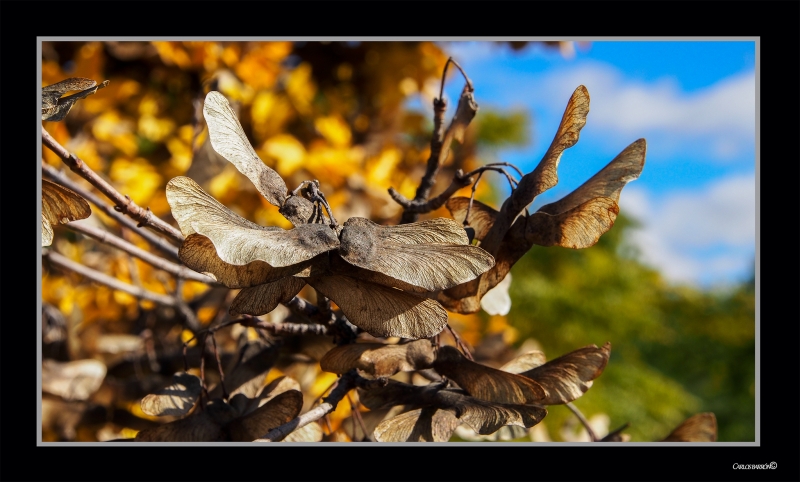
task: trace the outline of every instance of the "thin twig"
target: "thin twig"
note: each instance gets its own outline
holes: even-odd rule
[[[160,251],[168,255],[175,260],[180,260],[177,248],[151,231],[139,228],[134,221],[114,209],[101,199],[72,180],[64,173],[51,166],[42,159],[42,167],[43,173],[52,180],[61,184],[75,192],[97,207],[110,217],[125,227],[134,232]]]
[[[469,360],[474,361],[474,359],[467,345],[453,328],[448,323],[446,326],[448,330],[454,338],[458,346]]]
[[[357,403],[354,403],[351,397],[348,392],[347,397],[350,404],[352,414],[353,418],[353,437],[355,438],[356,431],[355,426],[356,421],[362,430],[364,437],[369,438],[369,434],[362,416],[359,410]]]
[[[127,196],[122,194],[96,173],[82,160],[62,146],[44,129],[42,129],[42,143],[61,158],[63,162],[69,166],[71,170],[85,179],[112,201],[116,205],[115,209],[131,217],[138,222],[140,226],[147,226],[152,228],[156,231],[166,235],[179,242],[183,241],[184,237],[178,230],[152,214],[149,208],[143,209],[134,202]]]
[[[125,292],[140,299],[150,301],[160,305],[175,308],[182,314],[186,322],[186,327],[193,331],[196,331],[202,328],[194,316],[193,312],[186,307],[186,311],[181,308],[186,304],[172,296],[155,293],[139,287],[120,281],[115,278],[73,261],[51,249],[42,254],[56,266],[73,271],[94,281],[116,290]]]
[[[224,373],[222,368],[220,356],[218,351],[215,337],[213,333],[211,334],[212,345],[215,357],[219,372],[220,378],[220,384],[223,394],[223,398],[226,402],[228,400],[229,396],[224,384]]]
[[[161,258],[132,244],[118,237],[113,234],[91,226],[84,222],[79,221],[68,223],[65,227],[91,237],[99,241],[117,248],[148,263],[157,268],[167,272],[177,277],[188,279],[214,285],[220,285],[215,281],[209,277]]]
[[[574,404],[569,401],[566,405],[580,421],[586,430],[592,442],[598,441],[597,437],[586,418]]]
[[[52,250],[50,250],[43,254],[47,258],[54,264],[62,268],[73,271],[87,278],[116,290],[125,292],[140,299],[147,300],[165,306],[176,308],[178,303],[174,297],[156,293],[129,284],[76,262]]]

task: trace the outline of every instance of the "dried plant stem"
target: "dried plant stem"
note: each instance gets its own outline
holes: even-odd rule
[[[147,226],[162,234],[166,235],[179,242],[183,241],[184,237],[178,230],[152,214],[149,208],[143,209],[135,203],[127,196],[122,194],[96,173],[83,161],[58,143],[46,130],[42,128],[42,143],[57,155],[76,173],[88,181],[115,204],[115,209],[129,216],[138,222],[140,226]]]
[[[430,145],[431,151],[426,167],[426,171],[421,180],[413,200],[406,199],[395,190],[390,188],[390,196],[404,208],[400,223],[403,224],[417,221],[421,212],[420,208],[428,203],[428,197],[435,183],[436,175],[449,154],[452,141],[462,129],[466,126],[477,111],[477,107],[472,96],[473,88],[471,82],[457,62],[449,58],[443,70],[441,92],[443,90],[447,69],[450,63],[456,65],[465,77],[466,84],[463,90],[453,119],[447,129],[443,131],[443,122],[447,104],[443,97],[443,93],[437,98],[433,100],[434,116],[434,126]],[[441,194],[437,199],[440,207],[453,193],[449,193],[443,200]]]
[[[458,346],[464,354],[470,361],[475,361],[467,345],[453,328],[448,323],[446,326],[449,332],[450,332]]]
[[[255,442],[272,442],[281,440],[294,431],[310,423],[318,420],[335,410],[337,405],[351,389],[358,387],[369,389],[378,386],[386,386],[387,379],[368,380],[360,377],[354,369],[341,376],[329,396],[324,399],[322,404],[286,423],[272,430],[261,438],[255,440]]]
[[[220,285],[212,279],[212,278],[166,260],[140,248],[118,237],[113,234],[91,226],[84,222],[71,222],[66,225],[69,229],[82,233],[104,243],[119,249],[150,264],[155,267],[178,277],[214,285]]]
[[[118,223],[134,232],[160,251],[175,260],[180,260],[177,248],[151,231],[139,228],[133,220],[118,212],[94,194],[84,188],[72,180],[64,173],[47,164],[42,159],[42,169],[44,174],[52,180],[61,184],[75,192],[93,204]]]
[[[55,265],[68,270],[75,272],[92,280],[116,290],[124,292],[143,300],[147,300],[161,305],[179,309],[186,319],[188,328],[193,331],[201,330],[201,326],[194,317],[190,318],[180,308],[182,303],[174,297],[156,293],[129,284],[76,262],[52,250],[49,250],[42,254],[47,258]]]
[[[592,442],[598,441],[597,437],[590,425],[588,421],[582,413],[573,403],[570,402],[565,404],[580,421],[586,430]]]

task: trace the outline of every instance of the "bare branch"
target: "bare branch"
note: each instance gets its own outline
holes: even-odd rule
[[[126,227],[140,236],[160,251],[168,255],[175,260],[180,260],[178,253],[178,248],[170,244],[164,239],[159,237],[154,233],[148,230],[139,228],[134,221],[115,210],[93,193],[85,189],[62,172],[49,165],[42,159],[42,169],[44,174],[49,178],[76,192],[116,221]]]
[[[123,195],[90,168],[79,158],[58,143],[46,130],[42,129],[42,143],[57,155],[76,173],[88,181],[112,201],[116,205],[115,209],[131,217],[138,222],[140,226],[150,226],[156,231],[166,235],[179,242],[183,241],[184,237],[178,230],[152,214],[149,208],[143,209],[135,203],[127,196]]]
[[[62,268],[73,271],[94,281],[107,286],[113,289],[125,292],[140,299],[147,300],[165,306],[176,308],[178,303],[174,297],[156,293],[129,284],[76,262],[52,250],[48,250],[44,255],[47,258],[54,264]]]
[[[124,251],[129,254],[138,258],[157,268],[167,272],[175,276],[212,285],[220,285],[211,278],[180,265],[168,261],[138,247],[118,237],[113,234],[91,226],[84,222],[74,222],[65,225],[70,229],[86,235]]]
[[[174,308],[181,312],[186,323],[187,328],[194,332],[198,331],[203,328],[192,312],[185,303],[175,297],[152,292],[142,288],[128,284],[117,279],[73,261],[51,249],[42,254],[55,265],[60,267],[77,273],[96,282],[104,285],[116,290],[124,292],[143,300],[147,300],[156,303],[160,305]]]

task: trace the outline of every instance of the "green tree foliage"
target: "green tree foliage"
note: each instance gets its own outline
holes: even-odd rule
[[[753,280],[733,289],[717,292],[667,284],[660,274],[639,262],[625,240],[636,224],[622,215],[611,230],[592,249],[580,250],[534,247],[514,268],[510,292],[513,302],[508,322],[520,331],[520,341],[530,337],[540,342],[550,357],[569,351],[575,346],[612,341],[612,354],[602,382],[594,385],[590,395],[575,403],[588,415],[602,411],[610,416],[612,429],[627,423],[633,441],[660,440],[685,418],[699,411],[712,411],[717,415],[720,441],[755,441],[755,294]],[[566,408],[553,407],[546,424],[555,440],[560,423],[573,416]]]

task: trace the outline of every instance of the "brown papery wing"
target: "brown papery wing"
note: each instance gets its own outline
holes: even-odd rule
[[[58,224],[64,224],[69,222],[87,218],[92,213],[88,202],[79,195],[71,190],[48,180],[42,179],[42,246],[48,246],[52,244],[53,234],[52,226]]]
[[[374,336],[383,337],[395,336],[415,339],[431,337],[441,332],[447,322],[447,313],[437,302],[395,289],[345,276],[334,275],[314,278],[308,278],[308,283],[339,306],[350,322]]]
[[[601,375],[609,359],[611,344],[607,343],[599,349],[596,345],[590,345],[576,350],[530,370],[520,373],[522,375],[538,382],[544,389],[547,395],[545,399],[539,402],[545,405],[564,404],[572,401],[583,395],[592,385],[594,379]]]
[[[203,111],[209,131],[209,137],[214,150],[228,160],[243,174],[248,177],[265,199],[277,207],[281,207],[287,196],[287,188],[284,181],[277,172],[265,165],[256,153],[246,136],[238,120],[227,99],[220,92],[210,91],[206,97]]]

